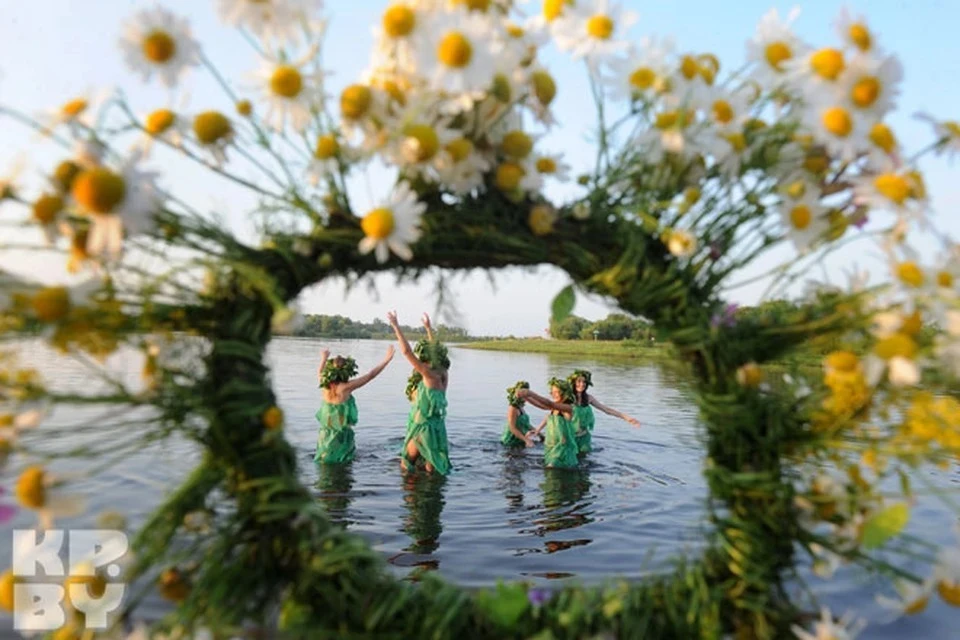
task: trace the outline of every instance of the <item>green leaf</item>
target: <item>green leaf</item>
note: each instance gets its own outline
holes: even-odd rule
[[[520,619],[530,605],[527,595],[527,588],[522,584],[510,584],[498,583],[495,592],[487,590],[477,595],[477,604],[485,611],[492,621],[500,626],[509,628],[515,625]]]
[[[552,318],[553,322],[560,322],[567,318],[572,312],[574,308],[576,300],[574,289],[572,285],[568,285],[556,296],[552,303]]]
[[[864,524],[863,537],[863,545],[865,549],[877,548],[902,531],[908,522],[910,514],[908,505],[904,503],[897,503],[872,515]]]

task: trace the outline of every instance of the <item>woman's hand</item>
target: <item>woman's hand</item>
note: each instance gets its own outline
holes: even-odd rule
[[[431,321],[429,315],[425,312],[422,317],[421,319],[424,327],[429,330],[432,329]]]
[[[641,427],[641,425],[640,421],[635,418],[631,417],[627,417],[626,420],[627,422],[636,427]]]
[[[532,448],[534,445],[533,439],[538,435],[532,430],[527,432],[524,437],[525,446],[528,448]]]
[[[397,315],[396,311],[391,311],[385,314],[389,324],[394,328],[398,327],[398,322]]]
[[[322,360],[324,360],[328,359],[330,355],[330,351],[326,349],[322,349],[320,352],[320,356]]]

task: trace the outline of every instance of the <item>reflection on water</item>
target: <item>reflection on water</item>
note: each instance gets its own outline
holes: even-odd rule
[[[439,539],[443,529],[441,519],[444,503],[444,490],[447,480],[443,475],[429,473],[412,473],[403,475],[403,501],[407,512],[402,518],[401,530],[410,537],[410,543],[403,549],[404,553],[393,556],[389,560],[392,564],[409,567],[416,567],[421,570],[435,570],[439,568],[439,560],[430,556],[439,548]]]
[[[319,491],[319,497],[332,521],[336,524],[347,528],[352,523],[349,516],[349,510],[352,500],[352,491],[354,480],[352,464],[317,464],[319,476],[315,486]]]

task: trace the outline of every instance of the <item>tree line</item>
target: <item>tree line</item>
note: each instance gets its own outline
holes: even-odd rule
[[[653,335],[653,326],[648,320],[633,318],[623,313],[614,313],[601,320],[591,321],[578,316],[572,315],[559,322],[551,321],[549,329],[550,336],[555,339],[568,340],[598,340],[615,341],[624,340],[649,341]]]
[[[373,319],[370,323],[355,320],[341,315],[305,315],[303,324],[289,335],[300,337],[313,337],[343,339],[376,339],[389,340],[394,338],[394,334],[388,323],[378,318]],[[461,342],[476,339],[471,337],[465,329],[441,324],[434,327],[435,336],[446,342]],[[423,326],[410,326],[402,325],[403,332],[413,340],[427,337]]]

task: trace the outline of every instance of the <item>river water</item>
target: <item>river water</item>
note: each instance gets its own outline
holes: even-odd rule
[[[315,376],[320,348],[355,357],[362,373],[380,361],[389,342],[279,338],[270,344],[268,356],[273,383],[286,417],[286,434],[298,450],[302,476],[336,521],[367,539],[399,577],[414,580],[425,571],[434,571],[459,584],[484,587],[504,578],[555,586],[567,581],[595,584],[613,576],[634,579],[664,568],[676,555],[698,553],[705,535],[701,517],[707,490],[701,475],[703,458],[696,410],[688,381],[674,367],[552,355],[488,352],[451,347],[448,429],[453,472],[447,479],[403,478],[397,461],[409,405],[402,392],[411,366],[399,355],[375,381],[356,393],[360,417],[356,434],[357,458],[350,466],[323,468],[313,463],[320,396]],[[596,396],[604,403],[640,418],[641,429],[598,412],[593,451],[578,471],[548,471],[542,467],[542,447],[510,452],[499,444],[507,409],[505,389],[519,379],[529,380],[536,391],[547,393],[546,382],[552,375],[565,376],[576,367],[592,370]],[[199,459],[195,445],[173,437],[125,452],[97,476],[74,479],[73,485],[89,497],[86,515],[61,521],[64,527],[92,526],[97,513],[110,509],[123,513],[135,527]],[[933,600],[924,615],[890,623],[873,600],[874,588],[855,572],[842,570],[828,583],[803,572],[811,587],[838,614],[851,607],[872,621],[865,638],[950,638],[958,620],[955,611]],[[81,452],[84,447],[102,449],[139,441],[138,414],[117,418],[86,408],[59,409],[49,420],[50,428],[66,427],[55,435],[43,435],[45,427],[30,436],[30,444],[43,451]],[[62,385],[85,390],[95,385],[88,365],[56,356],[37,344],[24,346],[26,360]],[[926,498],[914,509],[913,530],[947,545],[955,518],[937,502]],[[135,354],[121,353],[108,360],[108,367],[132,381],[139,374],[141,362]],[[50,467],[69,478],[90,463],[67,459]],[[18,468],[14,459],[3,471],[2,483],[9,493]],[[32,527],[33,513],[21,510],[11,527]],[[103,436],[97,426],[120,420],[130,425]],[[166,607],[150,598],[143,611],[150,616]],[[9,523],[0,540],[9,567]],[[937,484],[952,484],[955,476],[940,474]],[[535,426],[543,413],[528,407]],[[0,632],[10,629],[9,619],[0,622]]]

